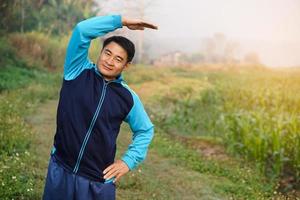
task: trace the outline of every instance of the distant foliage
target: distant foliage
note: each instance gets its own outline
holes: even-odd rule
[[[7,41],[4,37],[0,37],[0,53],[1,57],[0,62],[0,69],[9,66],[18,66],[22,65],[21,61],[19,61],[15,55],[16,53],[16,49],[11,45],[9,41]]]
[[[11,32],[25,32],[35,30],[44,32],[50,34],[55,35],[59,35],[68,33],[77,22],[95,15],[97,11],[95,8],[95,4],[93,0],[24,0],[2,0],[0,3],[0,33]]]
[[[29,66],[34,66],[40,68],[46,68],[54,70],[58,68],[62,68],[64,61],[64,57],[68,40],[68,36],[54,37],[49,37],[43,33],[35,32],[30,32],[23,34],[17,33],[9,35],[9,39],[14,47],[18,49],[17,54],[20,58],[24,59]]]

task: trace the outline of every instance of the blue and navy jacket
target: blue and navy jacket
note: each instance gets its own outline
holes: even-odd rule
[[[68,45],[64,67],[64,75],[57,112],[57,127],[54,142],[53,154],[65,169],[95,181],[104,181],[102,172],[107,167],[114,162],[116,150],[116,140],[123,120],[128,123],[133,133],[132,142],[121,159],[127,164],[130,170],[134,169],[137,165],[145,159],[148,147],[153,137],[154,131],[153,125],[150,120],[137,94],[128,87],[122,78],[121,73],[114,81],[107,81],[103,78],[96,65],[89,60],[88,55],[88,51],[91,40],[122,27],[121,15],[110,15],[108,16],[100,16],[91,18],[78,23],[74,29]]]

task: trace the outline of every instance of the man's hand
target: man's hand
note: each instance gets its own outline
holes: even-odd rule
[[[138,19],[128,19],[124,17],[122,17],[122,22],[123,26],[127,26],[129,29],[134,30],[144,30],[146,28],[154,29],[158,29],[159,28],[155,25]]]
[[[120,178],[120,177],[124,175],[128,172],[129,172],[129,168],[128,167],[125,163],[125,162],[121,160],[118,160],[116,161],[105,169],[103,172],[104,175],[105,173],[104,179],[110,179],[114,177],[115,177],[114,181],[112,182],[117,182]]]

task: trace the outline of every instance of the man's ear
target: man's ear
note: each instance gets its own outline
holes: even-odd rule
[[[131,66],[132,62],[127,62],[125,65],[123,70],[126,70]]]

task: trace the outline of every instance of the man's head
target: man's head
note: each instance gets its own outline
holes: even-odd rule
[[[108,80],[112,80],[116,78],[122,71],[130,65],[135,53],[135,47],[133,43],[131,41],[124,37],[120,36],[113,36],[108,38],[103,42],[103,46],[99,57],[97,63],[98,69],[107,81]]]

